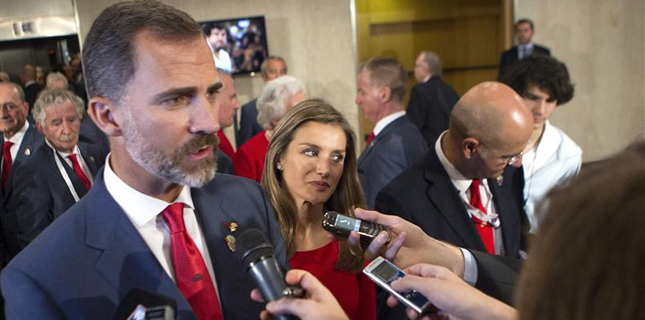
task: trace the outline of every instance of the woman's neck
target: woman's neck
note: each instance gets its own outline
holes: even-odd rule
[[[324,204],[320,203],[314,205],[308,202],[304,202],[298,205],[298,222],[296,228],[296,251],[307,251],[322,247],[333,240],[333,236],[322,228],[323,214],[323,208]]]

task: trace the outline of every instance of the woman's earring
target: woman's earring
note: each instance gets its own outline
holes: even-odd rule
[[[281,164],[277,164],[277,169],[281,171],[283,170],[283,168]]]

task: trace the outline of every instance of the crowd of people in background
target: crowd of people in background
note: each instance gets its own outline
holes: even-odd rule
[[[360,151],[361,139],[341,113],[321,97],[310,97],[305,83],[288,74],[287,62],[280,56],[264,56],[260,74],[265,84],[260,95],[240,108],[233,71],[239,54],[228,55],[225,29],[213,25],[200,26],[184,12],[152,0],[115,3],[100,14],[85,39],[83,54],[46,75],[32,64],[23,65],[19,85],[0,72],[0,130],[2,138],[0,219],[1,225],[2,293],[8,318],[111,318],[130,289],[141,288],[176,299],[177,316],[198,319],[252,318],[291,313],[305,319],[397,319],[420,316],[377,287],[361,271],[366,264],[380,254],[410,274],[391,285],[399,291],[418,290],[442,313],[466,319],[554,318],[558,319],[627,318],[642,314],[642,292],[636,267],[645,262],[637,235],[642,208],[645,154],[642,141],[620,156],[595,165],[577,179],[582,164],[582,148],[548,120],[556,108],[574,99],[574,85],[564,62],[550,56],[549,49],[532,42],[534,24],[526,18],[515,23],[516,46],[501,54],[498,80],[477,84],[460,97],[443,77],[441,57],[430,51],[420,52],[414,64],[414,84],[406,107],[407,72],[399,60],[378,56],[361,63],[356,72],[356,105],[374,128]],[[308,299],[283,299],[264,305],[255,285],[235,260],[236,236],[250,227],[266,232],[281,264],[292,266],[285,281],[306,288]],[[364,248],[354,232],[348,239],[336,238],[321,227],[325,211],[335,211],[388,227]],[[233,144],[222,129],[233,127]],[[252,47],[252,34],[243,46]],[[124,56],[122,47],[133,54]]]

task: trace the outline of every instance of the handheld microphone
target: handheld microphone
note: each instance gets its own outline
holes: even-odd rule
[[[285,276],[284,271],[276,258],[274,249],[264,234],[259,229],[248,229],[239,236],[237,242],[238,248],[237,252],[240,259],[247,272],[252,276],[259,288],[264,298],[268,302],[278,300],[288,294],[289,290],[284,280]],[[298,318],[290,315],[283,315],[273,317],[280,320],[293,320]]]
[[[177,305],[176,301],[168,297],[137,288],[134,288],[128,292],[117,308],[114,318],[116,320],[172,320],[176,319],[176,311]]]

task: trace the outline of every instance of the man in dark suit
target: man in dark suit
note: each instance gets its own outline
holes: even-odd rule
[[[139,288],[177,301],[177,319],[253,319],[259,316],[263,305],[250,300],[250,291],[256,285],[237,261],[235,237],[247,228],[257,228],[264,232],[276,250],[276,258],[286,265],[285,245],[269,203],[256,183],[232,176],[215,174],[216,133],[219,128],[216,95],[222,85],[214,68],[212,55],[198,24],[184,12],[155,1],[135,1],[114,4],[99,14],[85,38],[83,56],[89,98],[89,114],[99,128],[109,136],[112,150],[88,194],[50,225],[3,270],[1,281],[7,317],[19,319],[112,319],[118,307],[129,292]],[[133,54],[124,56],[123,49]]]
[[[71,91],[60,89],[46,89],[40,94],[32,111],[38,129],[45,137],[46,143],[41,145],[29,160],[25,161],[20,171],[16,172],[15,195],[18,199],[15,211],[18,223],[17,234],[17,242],[22,250],[39,234],[56,219],[82,198],[89,190],[99,169],[103,166],[107,153],[95,145],[79,142],[80,124],[84,111],[84,102]]]
[[[406,87],[407,75],[402,65],[396,60],[389,58],[374,58],[367,61],[360,66],[357,78],[357,95],[355,101],[362,110],[365,117],[375,125],[374,130],[368,139],[368,146],[360,156],[358,160],[358,168],[359,178],[367,201],[368,207],[373,208],[376,195],[382,188],[407,167],[421,158],[428,148],[418,129],[413,125],[405,113],[403,103]]]
[[[449,116],[452,109],[459,98],[457,94],[451,86],[443,81],[441,77],[442,73],[442,63],[439,57],[435,52],[425,51],[420,53],[415,63],[414,75],[419,84],[413,87],[411,93],[407,111],[408,116],[421,132],[428,145],[432,146],[440,134],[448,128]]]
[[[517,94],[510,88],[500,83],[487,82],[475,86],[460,99],[452,112],[449,130],[443,133],[422,161],[417,162],[396,178],[379,193],[376,199],[376,207],[378,211],[397,215],[417,225],[430,236],[463,248],[519,259],[524,243],[523,236],[525,220],[522,204],[523,175],[520,168],[522,152],[528,143],[533,124],[531,114],[526,110]],[[477,273],[467,266],[463,278],[473,284],[477,283]],[[480,259],[464,250],[464,254],[470,257],[465,259],[472,262]]]
[[[20,76],[24,90],[25,98],[26,101],[29,105],[30,111],[33,106],[36,100],[38,94],[43,88],[36,80],[37,73],[36,69],[33,65],[29,64],[25,64],[22,68]]]
[[[16,172],[20,171],[22,165],[34,152],[42,144],[44,139],[35,126],[26,119],[29,105],[26,101],[22,88],[14,83],[0,83],[0,129],[4,147],[0,151],[2,158],[2,164],[0,168],[2,199],[5,208],[0,214],[0,219],[7,247],[11,256],[15,255],[19,250],[19,246],[16,240],[17,218],[15,214],[15,209],[17,197],[13,189],[16,179]]]
[[[511,64],[533,54],[537,54],[550,55],[550,51],[547,47],[541,46],[532,42],[532,38],[534,34],[534,25],[532,21],[528,19],[520,19],[515,24],[515,36],[517,45],[502,53],[499,66],[498,79],[501,79],[503,75]]]
[[[236,143],[238,148],[245,143],[245,142],[265,130],[259,124],[257,120],[258,112],[256,103],[258,99],[254,99],[240,107],[241,113],[239,130],[236,130]],[[285,61],[282,57],[276,56],[270,56],[261,64],[261,74],[262,78],[265,83],[278,78],[287,74],[287,66]]]

